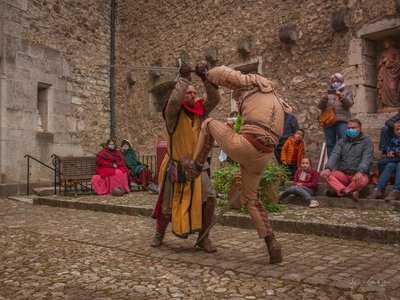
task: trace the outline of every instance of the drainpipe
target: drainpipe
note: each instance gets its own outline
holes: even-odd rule
[[[115,68],[111,66],[110,70],[110,132],[111,138],[116,138],[115,129]],[[111,0],[111,22],[110,27],[111,31],[110,42],[110,65],[112,66],[115,65],[115,22],[116,4],[116,0]]]

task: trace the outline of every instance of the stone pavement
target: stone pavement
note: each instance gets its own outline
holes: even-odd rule
[[[335,237],[353,239],[391,244],[400,244],[400,212],[393,210],[350,209],[338,207],[320,207],[315,209],[311,209],[306,206],[291,204],[285,204],[282,212],[269,214],[275,228],[284,232],[311,234]],[[133,192],[120,197],[114,197],[110,195],[99,196],[95,195],[83,195],[76,198],[72,196],[56,196],[38,197],[34,198],[34,203],[38,204],[107,212],[136,215],[150,215],[157,199],[157,195],[151,195],[147,192]],[[249,215],[230,210],[222,220],[221,224],[248,229],[253,228]],[[355,202],[350,199],[337,199],[337,201],[348,202]]]
[[[258,239],[255,230],[220,226],[215,227],[211,235],[218,249],[218,253],[208,254],[194,248],[195,236],[183,241],[167,233],[164,245],[157,249],[149,247],[154,229],[154,221],[147,217],[68,209],[56,207],[41,206],[1,199],[0,206],[0,299],[224,299],[400,299],[400,250],[398,245],[386,245],[316,236],[276,232],[284,250],[284,262],[276,265],[267,264],[266,246]]]

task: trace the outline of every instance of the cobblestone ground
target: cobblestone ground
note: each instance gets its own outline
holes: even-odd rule
[[[265,245],[258,239],[255,231],[228,227],[216,226],[211,236],[218,248],[218,253],[208,254],[194,248],[195,236],[186,241],[167,234],[164,245],[157,249],[149,247],[154,228],[154,221],[148,218],[32,205],[2,199],[0,205],[0,299],[180,299],[336,299],[400,299],[400,250],[397,244],[393,246],[304,235],[276,233],[284,249],[284,262],[277,265],[268,265]]]
[[[347,209],[331,207],[322,207],[315,209],[310,209],[304,206],[292,204],[282,204],[283,212],[270,214],[271,220],[295,220],[299,221],[304,220],[326,224],[337,224],[353,226],[357,226],[384,227],[390,229],[395,229],[399,228],[400,220],[400,212],[388,210],[373,210]],[[76,197],[54,196],[53,194],[50,198],[58,199],[68,201],[77,201],[112,204],[148,208],[153,208],[156,202],[158,195],[152,195],[147,192],[133,192],[120,197],[114,197],[110,195],[99,196],[95,195],[88,195]],[[225,215],[233,215],[241,214],[237,211],[232,210]]]

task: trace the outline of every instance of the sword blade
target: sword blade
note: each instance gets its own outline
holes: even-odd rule
[[[238,190],[234,195],[228,202],[221,210],[219,214],[215,217],[211,223],[204,232],[198,239],[194,247],[198,246],[198,245],[207,235],[215,224],[223,217],[224,213],[225,213],[231,209],[232,205],[237,199],[239,196],[240,198],[241,190]]]
[[[97,65],[97,67],[117,68],[133,70],[134,70],[156,71],[173,72],[175,73],[179,72],[179,68],[175,67],[171,67],[151,66],[144,66],[124,65],[110,65],[105,64],[101,65]]]

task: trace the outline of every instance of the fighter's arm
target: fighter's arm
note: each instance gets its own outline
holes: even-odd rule
[[[214,84],[206,80],[204,83],[205,89],[206,89],[207,97],[206,101],[204,103],[204,115],[208,115],[218,104],[220,101],[220,95],[218,89],[218,87]]]
[[[190,83],[188,79],[181,77],[176,84],[175,87],[171,93],[171,94],[168,101],[165,112],[166,122],[168,129],[172,129],[173,125],[174,126],[177,115],[180,109],[185,96],[186,91]]]

